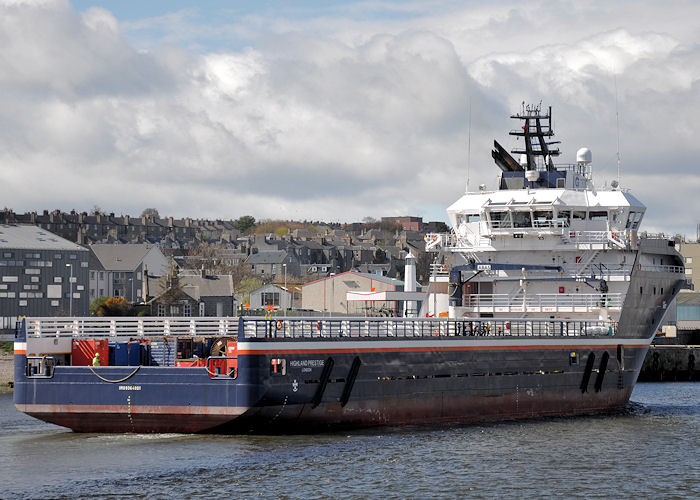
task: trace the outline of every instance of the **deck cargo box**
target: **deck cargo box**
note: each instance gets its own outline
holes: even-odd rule
[[[96,339],[82,340],[74,339],[72,343],[71,356],[73,366],[85,366],[92,365],[96,353],[98,353],[100,358],[100,365],[105,366],[109,364],[109,344],[107,339]]]

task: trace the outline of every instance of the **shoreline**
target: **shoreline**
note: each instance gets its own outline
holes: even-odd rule
[[[12,353],[2,352],[0,355],[0,393],[12,393],[13,389],[11,385],[14,379],[14,357]]]

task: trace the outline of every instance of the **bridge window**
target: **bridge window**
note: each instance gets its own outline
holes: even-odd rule
[[[546,210],[544,211],[535,211],[533,215],[535,227],[543,227],[550,226],[552,221],[553,215],[552,211]]]
[[[641,212],[630,212],[628,218],[627,222],[626,227],[627,228],[637,229],[638,226],[644,213]]]
[[[494,228],[511,228],[512,226],[511,217],[510,212],[506,211],[492,211],[490,214],[491,223]]]
[[[572,220],[585,220],[586,218],[586,211],[573,211],[572,214]]]
[[[567,210],[562,210],[564,211],[558,211],[557,214],[557,225],[561,227],[568,227],[570,222],[571,216],[571,211]]]
[[[467,214],[466,216],[467,222],[471,223],[474,222],[480,222],[481,219],[479,214],[478,213],[476,214]]]
[[[606,220],[608,219],[608,215],[607,211],[591,211],[589,214],[589,219],[592,220]]]
[[[513,226],[516,228],[523,228],[532,227],[532,223],[529,210],[528,212],[517,211],[512,213],[513,221]]]

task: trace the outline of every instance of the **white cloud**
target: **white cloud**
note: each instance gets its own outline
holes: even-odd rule
[[[599,184],[616,176],[615,77],[619,96],[623,183],[650,205],[645,223],[649,229],[694,233],[700,172],[693,165],[700,152],[694,126],[700,106],[697,14],[700,7],[682,1],[671,7],[641,2],[501,2],[471,6],[451,2],[390,4],[368,3],[297,17],[249,15],[231,16],[227,22],[203,26],[196,10],[183,10],[158,18],[120,24],[108,10],[93,8],[79,14],[66,2],[0,2],[0,190],[4,204],[20,211],[58,208],[88,210],[95,204],[114,212],[139,213],[145,206],[157,206],[163,215],[234,218],[243,215],[348,221],[370,216],[412,214],[435,218],[464,190],[468,162],[472,187],[483,182],[492,187],[498,171],[489,156],[493,138],[510,147],[508,115],[524,100],[552,105],[565,161],[570,161],[580,145],[593,148]],[[226,37],[239,37],[239,48],[203,49]],[[467,154],[468,104],[472,107],[471,154]],[[148,29],[155,27],[160,38],[144,42]],[[135,46],[130,33],[138,33],[140,48]]]

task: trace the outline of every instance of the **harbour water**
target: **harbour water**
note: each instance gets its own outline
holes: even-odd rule
[[[628,410],[620,414],[590,417],[544,419],[483,425],[385,428],[333,434],[290,436],[132,435],[80,434],[34,420],[16,411],[8,394],[0,395],[0,476],[5,478],[0,487],[1,498],[165,498],[180,497],[203,498],[513,498],[551,497],[622,498],[700,498],[700,383],[649,383],[636,385]]]

